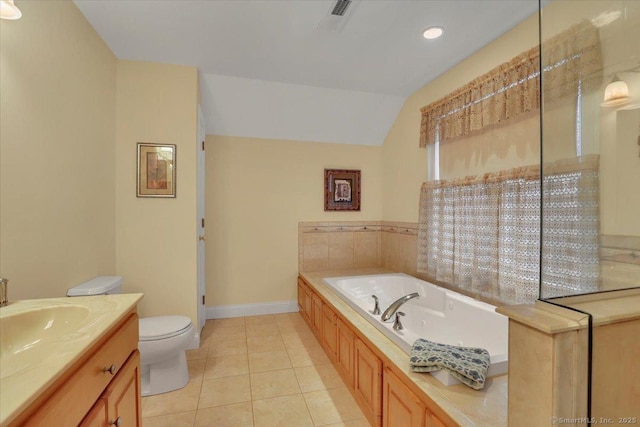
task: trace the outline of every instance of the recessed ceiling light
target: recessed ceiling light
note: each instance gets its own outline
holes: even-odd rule
[[[427,39],[435,39],[439,37],[443,34],[444,29],[441,27],[436,27],[431,27],[426,29],[423,33],[423,37]]]

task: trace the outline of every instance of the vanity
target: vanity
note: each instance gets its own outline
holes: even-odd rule
[[[80,425],[84,427],[131,426],[141,426],[140,359],[138,348],[138,325],[137,304],[143,294],[123,294],[117,295],[15,301],[0,310],[0,390],[0,426]]]

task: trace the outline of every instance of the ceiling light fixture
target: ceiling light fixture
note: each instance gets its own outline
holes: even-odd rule
[[[0,0],[0,18],[10,20],[16,20],[21,18],[22,14],[19,8],[14,4],[14,0]]]
[[[606,87],[604,93],[604,99],[600,106],[607,107],[624,105],[630,102],[631,98],[627,84],[623,81],[619,79],[617,75],[614,75],[612,80]]]
[[[436,27],[431,27],[426,29],[423,33],[423,37],[426,39],[434,39],[438,38],[443,34],[444,28],[442,27],[434,26]]]

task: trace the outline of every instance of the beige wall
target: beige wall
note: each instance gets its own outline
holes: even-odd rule
[[[0,215],[0,274],[10,279],[10,299],[54,297],[64,296],[68,288],[97,275],[114,273],[115,265],[114,171],[115,165],[114,151],[116,72],[116,58],[71,1],[24,1],[19,4],[24,17],[17,21],[2,21],[0,25]]]
[[[383,144],[382,194],[385,201],[382,208],[382,220],[417,222],[420,186],[427,178],[427,150],[418,148],[420,123],[420,108],[445,96],[449,93],[502,63],[536,45],[538,41],[538,23],[536,15],[477,52],[410,96],[405,103]],[[539,129],[537,117],[530,117],[511,126],[493,130],[477,137],[461,139],[441,145],[440,178],[444,179],[509,168],[522,165],[539,163]]]
[[[197,319],[197,290],[196,180],[197,114],[197,69],[193,67],[118,60],[117,75],[116,165],[115,177],[116,190],[116,273],[124,277],[124,292],[142,292],[146,295],[138,307],[142,316],[177,314],[190,316],[195,323]],[[177,198],[136,198],[136,158],[137,142],[146,142],[177,145],[176,161],[177,173]]]
[[[207,135],[206,147],[206,197],[207,233],[206,256],[207,306],[231,305],[295,300],[298,265],[298,221],[360,221],[379,220],[381,213],[381,147],[227,137]],[[323,200],[324,168],[360,169],[362,173],[362,207],[360,212],[324,212]]]

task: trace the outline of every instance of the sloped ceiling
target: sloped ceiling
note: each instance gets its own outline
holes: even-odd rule
[[[207,121],[207,133],[213,134],[288,139],[311,141],[380,145],[407,96],[537,11],[538,0],[365,0],[352,2],[337,32],[321,28],[328,22],[335,0],[131,0],[109,1],[73,0],[118,58],[197,66],[201,74],[202,92]],[[433,25],[445,27],[445,35],[433,42],[421,37],[422,30]]]

